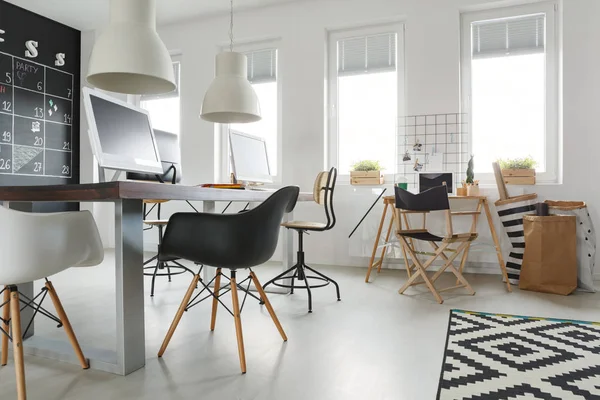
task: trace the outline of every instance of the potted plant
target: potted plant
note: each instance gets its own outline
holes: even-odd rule
[[[472,155],[468,163],[468,167],[466,172],[467,178],[466,176],[467,196],[479,196],[480,193],[479,188],[479,180],[474,180],[474,156]]]
[[[502,175],[505,183],[515,185],[532,185],[536,183],[536,175],[535,168],[537,163],[530,155],[524,158],[504,159],[499,159],[498,162],[502,171]]]
[[[379,185],[384,183],[384,176],[379,161],[369,160],[361,160],[352,165],[350,176],[351,180],[350,181],[352,185]]]

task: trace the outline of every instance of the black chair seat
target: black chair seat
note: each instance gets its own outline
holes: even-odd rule
[[[431,232],[410,232],[402,233],[401,231],[400,235],[406,237],[411,238],[417,240],[432,242],[440,242],[444,240],[444,238],[435,235],[430,233]]]

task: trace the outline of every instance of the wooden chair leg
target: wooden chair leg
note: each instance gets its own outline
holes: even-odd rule
[[[158,357],[162,357],[178,325],[195,289],[200,279],[200,275],[194,275],[194,276],[182,301],[177,312],[173,321],[166,335],[158,354]]]
[[[4,366],[7,365],[8,359],[8,350],[9,340],[8,336],[9,330],[10,306],[10,292],[8,287],[5,287],[4,294],[3,303],[5,303],[3,309],[3,313],[2,317],[4,321],[2,328],[7,334],[0,333],[1,339],[1,355],[0,366]]]
[[[442,304],[443,300],[433,285],[433,284],[429,278],[426,273],[426,269],[419,263],[415,260],[416,265],[416,269],[412,276],[408,280],[401,289],[398,290],[399,294],[403,294],[413,283],[420,275],[424,282],[428,287],[431,292],[432,292],[438,303]]]
[[[26,386],[23,349],[21,326],[19,293],[16,286],[11,286],[10,289],[11,326],[12,330],[12,337],[17,388],[17,395],[18,400],[26,400]]]
[[[250,271],[250,275],[256,288],[259,293],[261,298],[265,305],[271,317],[283,340],[287,341],[288,339],[278,319],[270,302],[259,281],[254,272]]]
[[[45,286],[52,301],[59,318],[61,320],[63,327],[83,369],[89,369],[89,361],[85,357],[73,330],[70,322],[59,298],[52,283],[50,281],[46,281]]]
[[[475,295],[475,291],[474,290],[463,275],[458,271],[457,271],[455,267],[451,265],[449,265],[449,269],[453,272],[462,285],[468,290],[470,295]]]
[[[434,242],[431,242],[436,252],[442,250],[440,256],[444,259],[445,263],[434,275],[431,279],[434,283],[449,266],[453,266],[453,262],[464,249],[468,246],[470,242],[463,242],[449,258],[444,252],[448,248],[449,244],[446,243],[441,246],[437,246]]]
[[[463,252],[463,256],[462,256],[460,265],[458,270],[462,275],[465,265],[466,267],[466,261],[467,261],[470,248],[470,243],[465,249]],[[457,285],[459,284],[459,280],[457,279],[456,283]]]
[[[231,289],[233,308],[234,319],[235,323],[237,340],[241,371],[244,375],[246,372],[246,364],[243,337],[241,318],[240,312],[239,301],[237,291],[237,284],[234,270],[231,279]]]
[[[416,266],[416,270],[414,274],[410,277],[403,287],[399,291],[400,295],[420,276],[422,277],[425,283],[436,299],[439,304],[443,304],[443,300],[430,279],[427,275],[426,271],[433,262],[443,253],[443,249],[441,248],[437,250],[434,256],[427,260],[425,264],[421,264],[417,256],[412,248],[408,244],[407,240],[401,236],[401,239],[403,246],[406,246],[406,249],[413,260]]]
[[[212,300],[212,308],[210,328],[211,331],[214,331],[215,327],[218,307],[218,297],[220,288],[221,274],[221,268],[216,269],[216,276],[214,286],[214,296]]]

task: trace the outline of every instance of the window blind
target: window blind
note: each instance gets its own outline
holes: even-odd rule
[[[338,41],[338,76],[372,73],[386,71],[394,71],[396,68],[396,33],[381,34],[349,38]]]
[[[162,99],[166,99],[170,98],[179,97],[180,71],[180,62],[176,60],[173,64],[174,73],[176,88],[174,91],[167,93],[155,95],[143,95],[140,97],[140,101],[145,101]]]
[[[493,57],[501,57],[514,55],[543,53],[545,50],[545,23],[546,19],[545,14],[532,15],[496,20],[476,22],[472,23],[472,37],[473,59]]]
[[[263,50],[253,51],[244,53],[247,57],[248,67],[248,80],[252,83],[261,83],[276,82],[277,78],[277,49],[265,49]]]

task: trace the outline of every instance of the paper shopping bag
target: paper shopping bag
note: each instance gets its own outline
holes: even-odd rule
[[[576,216],[523,216],[524,226],[525,249],[519,284],[519,289],[564,295],[570,295],[577,287],[577,261]]]

